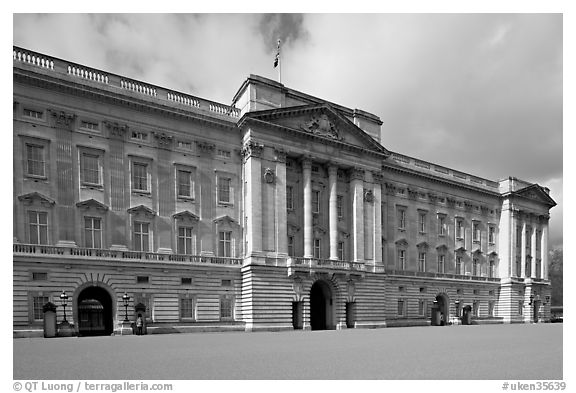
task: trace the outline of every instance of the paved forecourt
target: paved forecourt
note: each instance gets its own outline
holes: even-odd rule
[[[41,339],[14,339],[14,379],[97,379],[144,380],[163,379],[180,380],[203,379],[432,379],[544,380],[562,379],[562,324],[537,324],[395,328],[366,330],[270,332],[250,333],[214,333]]]

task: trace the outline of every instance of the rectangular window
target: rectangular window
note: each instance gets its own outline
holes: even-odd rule
[[[219,245],[218,249],[219,253],[219,256],[224,257],[231,257],[232,255],[232,249],[231,245],[232,239],[232,232],[230,231],[220,231],[219,234]]]
[[[480,225],[478,222],[474,222],[473,225],[473,242],[480,242]]]
[[[438,258],[438,273],[444,273],[445,271],[445,255],[439,255]]]
[[[35,281],[47,281],[48,279],[48,274],[45,272],[33,272],[32,275],[32,280]]]
[[[142,141],[146,141],[147,139],[148,134],[144,132],[132,131],[131,136],[131,138],[137,140]]]
[[[321,241],[319,238],[315,238],[313,244],[313,254],[314,258],[319,259],[320,259],[321,253]]]
[[[288,255],[291,256],[295,256],[294,251],[294,236],[288,236]]]
[[[405,314],[405,301],[402,299],[398,299],[398,307],[397,314],[399,317],[403,317]]]
[[[398,229],[401,230],[405,230],[406,228],[406,210],[404,209],[399,209],[398,212]]]
[[[178,254],[186,254],[190,255],[194,253],[193,247],[193,243],[192,228],[190,227],[178,227],[177,251]]]
[[[230,193],[231,185],[231,180],[230,178],[222,177],[219,176],[217,181],[218,193],[218,202],[223,203],[231,203]]]
[[[30,177],[31,176],[45,177],[45,158],[44,153],[45,151],[43,146],[28,144],[26,145],[27,173]]]
[[[230,296],[222,296],[220,299],[220,318],[223,320],[229,320],[233,319],[233,304],[234,302],[232,297]]]
[[[419,232],[421,233],[425,233],[426,231],[426,216],[428,216],[424,213],[419,213]]]
[[[29,244],[37,244],[44,245],[48,244],[48,231],[47,212],[30,211],[28,212],[29,228]]]
[[[101,218],[91,217],[85,217],[84,222],[85,246],[89,248],[102,248],[102,227]]]
[[[446,217],[442,215],[438,216],[438,235],[441,236],[445,236],[446,234]]]
[[[472,275],[475,276],[479,276],[480,274],[480,269],[479,260],[476,258],[473,259],[473,264],[472,269],[473,267]]]
[[[288,210],[292,210],[294,209],[293,188],[292,186],[286,186],[286,205]]]
[[[81,168],[82,183],[86,184],[97,185],[101,185],[100,166],[100,157],[98,154],[82,153],[80,162]]]
[[[192,278],[190,277],[182,277],[181,280],[181,285],[191,285],[192,283]]]
[[[341,195],[337,195],[337,216],[339,219],[343,218],[343,196]]]
[[[180,318],[183,319],[189,319],[191,320],[195,318],[194,311],[194,299],[192,298],[180,298]]]
[[[139,284],[149,283],[149,276],[137,276],[136,281]]]
[[[399,249],[398,252],[398,268],[401,270],[405,270],[406,264],[405,266],[406,260],[406,250],[402,249]]]
[[[488,316],[490,317],[494,317],[495,302],[493,301],[489,301],[488,304]]]
[[[147,192],[149,191],[148,184],[148,164],[144,163],[140,163],[134,162],[132,166],[132,187],[134,191],[142,191]]]
[[[37,321],[43,320],[44,313],[43,312],[43,306],[47,303],[49,302],[49,298],[46,296],[34,296],[33,299],[33,318],[36,322]]]
[[[523,315],[523,310],[524,304],[523,306],[523,301],[519,301],[518,304],[518,315]]]
[[[425,272],[426,270],[426,253],[422,252],[420,253],[419,254],[419,271],[421,272]]]
[[[517,226],[516,229],[516,247],[519,248],[521,247],[522,239],[522,231],[521,226]]]
[[[320,191],[318,191],[314,190],[313,192],[312,190],[312,213],[319,213],[320,211]]]
[[[44,118],[43,117],[43,113],[42,111],[38,111],[26,108],[24,108],[23,111],[23,116],[31,118],[40,119]]]
[[[495,276],[495,261],[492,259],[490,259],[489,262],[489,269],[488,274],[490,278],[496,277]]]
[[[461,275],[465,274],[464,273],[463,270],[462,257],[458,256],[456,256],[455,273]]]
[[[341,260],[345,260],[345,253],[344,242],[339,240],[337,249],[338,259]]]
[[[521,261],[520,256],[517,256],[516,259],[516,276],[519,277],[521,276]]]
[[[536,264],[535,268],[536,270],[535,272],[536,278],[540,279],[541,277],[541,259],[536,259]]]
[[[457,239],[462,240],[464,239],[464,225],[463,220],[459,219],[457,219],[456,222],[456,235]]]
[[[488,240],[489,244],[495,244],[495,227],[493,226],[489,226]]]
[[[194,196],[193,191],[192,172],[189,170],[182,170],[178,169],[177,172],[177,183],[178,197],[193,198]]]
[[[421,316],[425,316],[425,315],[427,308],[427,304],[426,300],[421,299],[419,300],[418,311],[418,315]]]
[[[149,223],[138,222],[134,222],[134,250],[137,251],[146,251],[146,252],[150,250],[149,245]]]

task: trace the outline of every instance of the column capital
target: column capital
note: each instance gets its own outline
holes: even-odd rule
[[[245,143],[244,144],[242,148],[241,153],[245,160],[251,157],[260,158],[261,158],[262,153],[263,151],[264,145],[253,140],[250,140]]]
[[[306,156],[305,156],[301,158],[300,162],[303,169],[311,169],[312,165],[312,161],[310,157]]]
[[[326,165],[326,166],[329,176],[337,176],[339,167],[338,166],[337,164],[330,162]]]
[[[350,179],[353,180],[364,180],[365,172],[365,170],[358,168],[353,168],[349,170],[350,174]]]
[[[377,171],[373,171],[372,174],[374,183],[377,184],[382,184],[384,179],[382,172]]]
[[[286,163],[287,159],[287,152],[284,150],[280,148],[275,148],[274,150],[275,154],[275,158],[277,162],[284,163]]]

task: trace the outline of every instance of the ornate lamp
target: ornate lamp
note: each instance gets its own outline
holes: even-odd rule
[[[60,297],[61,303],[63,307],[64,316],[63,317],[63,322],[67,322],[66,315],[66,309],[68,298],[70,297],[65,293],[64,289],[60,295]]]
[[[127,309],[129,304],[130,296],[125,292],[122,298],[124,302],[125,310],[125,318],[124,322],[129,322],[127,314]]]

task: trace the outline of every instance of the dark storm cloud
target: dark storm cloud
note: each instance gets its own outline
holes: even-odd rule
[[[296,40],[305,40],[307,37],[307,32],[304,27],[304,15],[300,14],[265,14],[261,16],[260,22],[258,28],[265,45],[266,50],[271,51],[275,50],[277,47],[277,40],[280,39],[283,44],[295,45]]]

